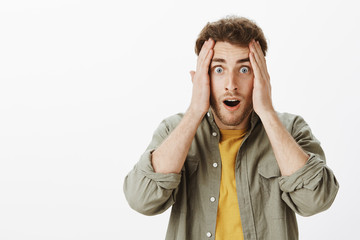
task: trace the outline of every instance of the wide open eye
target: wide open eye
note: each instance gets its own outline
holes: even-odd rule
[[[221,67],[217,67],[214,69],[215,73],[218,73],[219,74],[223,72],[223,68]]]
[[[249,68],[247,67],[241,67],[240,72],[243,73],[248,73],[249,72]]]

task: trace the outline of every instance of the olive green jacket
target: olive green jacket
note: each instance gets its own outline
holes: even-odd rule
[[[282,177],[267,135],[259,117],[253,112],[251,117],[250,128],[237,154],[235,169],[236,184],[238,201],[242,223],[244,239],[249,240],[298,240],[298,229],[295,213],[305,216],[309,216],[328,209],[334,200],[339,187],[338,183],[332,171],[327,167],[324,154],[319,142],[313,135],[309,127],[301,117],[286,113],[278,114],[282,123],[306,153],[310,156],[305,166],[290,176]],[[147,149],[133,169],[126,177],[124,183],[124,192],[130,206],[137,211],[146,215],[160,214],[172,206],[172,210],[165,240],[191,240],[214,239],[215,234],[221,172],[221,160],[219,150],[220,133],[210,110],[198,128],[185,162],[180,174],[167,174],[155,173],[151,164],[151,154],[180,122],[183,114],[175,115],[164,120],[155,132],[152,140]]]

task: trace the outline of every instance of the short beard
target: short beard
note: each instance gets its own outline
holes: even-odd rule
[[[211,97],[210,100],[210,104],[211,108],[214,113],[222,123],[223,124],[226,126],[234,127],[239,125],[244,122],[251,113],[253,110],[253,106],[252,102],[243,109],[239,117],[235,119],[228,119],[221,113],[221,109],[220,107],[221,101],[218,101],[219,103],[218,105],[215,100]]]

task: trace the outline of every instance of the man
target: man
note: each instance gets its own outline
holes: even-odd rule
[[[334,200],[339,187],[335,177],[330,169],[326,166],[324,154],[317,139],[313,136],[309,127],[301,117],[286,113],[277,113],[272,104],[270,79],[267,69],[265,57],[267,46],[262,30],[253,22],[245,18],[229,17],[206,25],[196,41],[196,52],[198,56],[196,71],[191,72],[193,87],[191,103],[185,114],[179,114],[165,119],[155,132],[151,143],[134,168],[124,180],[124,192],[131,207],[137,211],[146,215],[152,215],[162,213],[172,205],[172,210],[166,240],[233,239],[248,239],[295,240],[299,238],[295,213],[306,217],[328,209]]]

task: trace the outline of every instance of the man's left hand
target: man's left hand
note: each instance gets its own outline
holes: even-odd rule
[[[272,104],[271,94],[271,90],[270,77],[267,70],[266,61],[259,42],[255,42],[255,40],[250,42],[249,47],[250,51],[249,56],[251,64],[254,74],[253,100],[254,110],[260,117],[267,113],[275,111]]]

